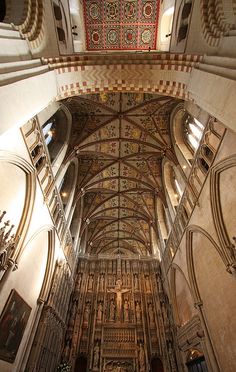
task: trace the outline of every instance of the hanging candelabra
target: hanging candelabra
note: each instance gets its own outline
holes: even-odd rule
[[[15,235],[11,234],[14,227],[14,225],[9,223],[11,222],[8,219],[5,223],[4,220],[6,214],[6,211],[1,212],[0,210],[0,271],[5,271],[11,266],[15,263],[12,259],[12,256],[16,246],[16,242]],[[16,269],[16,263],[14,268]]]

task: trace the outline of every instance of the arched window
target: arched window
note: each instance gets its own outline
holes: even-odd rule
[[[190,20],[191,11],[192,7],[192,0],[182,0],[182,2],[180,4],[178,11],[178,15],[176,23],[176,31],[177,43],[180,43],[181,41],[186,39],[188,31]]]
[[[166,210],[164,207],[163,203],[160,198],[157,198],[157,202],[156,207],[157,217],[161,234],[162,237],[164,241],[166,241],[170,230],[169,222],[167,218],[166,211]]]
[[[160,30],[161,28],[160,37],[160,49],[164,51],[168,51],[169,50],[171,35],[172,31],[172,27],[174,11],[174,6],[171,6],[164,10],[164,12],[161,17],[161,25]]]
[[[164,180],[167,193],[173,210],[177,210],[178,206],[184,190],[184,182],[181,176],[181,175],[176,167],[168,162],[167,161],[164,165]]]
[[[68,141],[70,130],[70,124],[68,116],[64,109],[65,108],[60,107],[53,116],[52,116],[44,123],[42,127],[42,131],[44,136],[45,142],[47,146],[51,163],[54,163],[55,159],[59,156],[59,154],[64,146]]]
[[[178,180],[177,179],[175,173],[174,176],[174,182],[176,194],[177,194],[176,197],[178,196],[179,200],[182,196],[183,192],[180,185]]]
[[[185,130],[186,140],[189,145],[194,152],[196,151],[199,145],[203,133],[204,127],[200,121],[190,115],[187,115],[187,117],[185,121]]]
[[[73,188],[75,177],[76,167],[73,161],[69,166],[63,178],[62,179],[58,188],[62,201],[65,210],[71,194]]]
[[[81,201],[79,200],[76,205],[74,210],[73,213],[72,219],[70,225],[70,230],[72,238],[73,243],[76,245],[77,240],[79,231],[80,230],[81,212]],[[75,245],[74,247],[76,248]]]
[[[164,369],[163,364],[161,360],[162,359],[155,357],[157,358],[153,358],[151,361],[151,371],[154,372],[164,372]]]
[[[172,112],[171,117],[171,137],[177,159],[184,173],[188,177],[195,155],[201,141],[205,126],[197,118],[192,115],[187,111],[182,103],[178,104]],[[209,158],[213,156],[209,150],[205,149],[204,157]],[[197,107],[193,106],[193,110],[197,112]],[[179,190],[178,184],[176,187]]]
[[[56,130],[55,125],[55,118],[52,119],[52,120],[45,123],[42,128],[46,144],[48,146],[53,139],[53,138],[55,135]]]

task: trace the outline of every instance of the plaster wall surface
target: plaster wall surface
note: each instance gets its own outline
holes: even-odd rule
[[[37,302],[44,278],[45,274],[49,248],[48,231],[54,227],[48,210],[43,198],[42,192],[37,181],[36,183],[36,190],[33,202],[33,208],[29,226],[24,238],[23,244],[18,262],[18,269],[14,271],[8,272],[6,278],[3,277],[1,284],[1,290],[0,313],[1,313],[12,289],[16,290],[24,300],[31,308],[30,316],[14,363],[10,363],[0,360],[0,370],[4,372],[19,371],[22,357],[29,341],[33,326],[35,326],[35,319],[40,308]],[[10,222],[15,224],[16,231],[21,219],[24,207],[26,194],[29,192],[29,188],[34,186],[27,184],[25,171],[15,164],[10,157],[9,163],[5,160],[0,161],[0,166],[1,192],[0,198],[1,210],[6,210]],[[16,128],[12,128],[1,136],[0,147],[0,151],[5,154],[6,159],[8,154],[14,154],[21,157],[26,162],[30,161],[29,157],[20,129]],[[60,247],[60,243],[57,237],[55,239],[55,246],[54,265],[57,258],[58,260],[65,258]]]
[[[192,237],[189,242],[185,231],[182,239],[174,259],[174,266],[177,265],[184,274],[189,284],[195,302],[199,295],[203,304],[202,307],[203,315],[209,334],[220,370],[233,372],[236,367],[235,363],[236,359],[234,346],[236,343],[235,330],[236,319],[232,309],[236,307],[235,284],[235,279],[233,275],[227,272],[225,264],[220,255],[222,247],[219,240],[218,235],[213,216],[213,201],[212,194],[210,190],[210,175],[208,175],[200,195],[197,205],[194,210],[189,222],[188,227],[192,232]],[[217,197],[220,202],[224,224],[229,237],[234,236],[236,216],[232,207],[234,204],[236,173],[236,167],[233,166],[221,172],[219,180],[219,194]],[[235,155],[236,141],[236,135],[229,128],[225,134],[214,162],[213,166],[223,161],[229,157]],[[177,303],[181,304],[181,297],[183,293],[184,278],[181,285],[180,276],[176,284],[176,289],[171,289],[176,291]],[[190,263],[187,257],[190,250],[193,252],[193,268],[190,267]],[[194,288],[191,278],[193,274],[195,278],[196,283]],[[215,243],[215,247],[207,237],[207,233]],[[171,281],[171,273],[169,270],[169,281]]]

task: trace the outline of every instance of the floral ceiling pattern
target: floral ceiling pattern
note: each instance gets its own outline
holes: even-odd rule
[[[172,98],[158,95],[126,93],[101,93],[101,94],[81,96],[67,99],[65,103],[72,113],[73,121],[71,140],[68,157],[78,156],[79,164],[79,174],[77,188],[78,198],[83,198],[84,211],[82,226],[82,233],[86,233],[87,247],[87,252],[93,254],[105,253],[134,254],[147,255],[151,254],[151,226],[158,235],[156,227],[156,215],[155,206],[157,197],[161,198],[163,205],[166,205],[162,182],[162,159],[167,156],[171,161],[175,161],[175,157],[171,147],[169,128],[170,113],[178,101]]]
[[[159,1],[153,0],[83,0],[86,31],[87,50],[137,50],[156,49],[156,42],[158,23],[159,5]]]

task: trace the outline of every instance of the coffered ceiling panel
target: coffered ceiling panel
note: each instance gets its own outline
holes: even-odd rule
[[[156,41],[158,28],[159,0],[83,0],[84,13],[86,33],[86,42],[88,50],[136,50],[140,49],[144,50],[149,48],[156,49]]]

